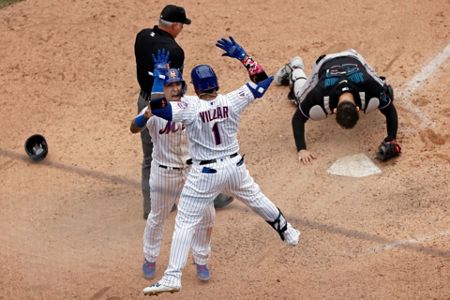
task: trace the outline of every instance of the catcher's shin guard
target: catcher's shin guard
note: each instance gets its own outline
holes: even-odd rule
[[[296,98],[300,96],[300,91],[307,79],[306,75],[303,69],[299,68],[295,68],[291,74],[290,81],[292,89]]]
[[[281,211],[278,208],[279,213],[278,217],[273,221],[265,221],[270,225],[276,230],[280,237],[283,242],[285,240],[284,233],[287,229],[288,225],[287,221]]]

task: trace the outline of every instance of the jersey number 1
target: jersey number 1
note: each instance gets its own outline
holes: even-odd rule
[[[220,134],[218,124],[218,122],[217,122],[213,125],[212,129],[214,140],[215,140],[215,144],[218,145],[222,143]]]

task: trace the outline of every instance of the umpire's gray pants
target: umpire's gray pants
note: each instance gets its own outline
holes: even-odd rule
[[[147,128],[143,128],[145,129],[140,132],[141,137],[143,153],[142,171],[141,182],[142,191],[143,199],[143,216],[146,220],[151,209],[150,192],[149,180],[150,176],[150,171],[152,159],[153,144]],[[138,113],[145,107],[149,104],[139,93],[137,103]]]

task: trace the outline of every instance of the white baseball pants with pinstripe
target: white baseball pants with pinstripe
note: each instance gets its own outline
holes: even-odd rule
[[[175,230],[173,234],[170,256],[170,261],[163,278],[158,282],[166,286],[181,288],[181,282],[182,270],[186,264],[190,246],[193,239],[195,226],[200,223],[204,215],[217,195],[221,192],[230,195],[239,199],[243,202],[266,221],[273,221],[279,217],[279,210],[261,191],[259,187],[250,175],[241,156],[239,155],[233,158],[227,157],[216,161],[218,162],[205,165],[199,165],[194,162],[187,177],[186,183],[182,191],[176,218]],[[298,231],[293,228],[288,222],[288,226],[287,235],[291,235],[298,239]]]
[[[160,248],[163,236],[165,220],[170,213],[173,206],[178,199],[184,184],[189,169],[177,170],[160,168],[158,163],[152,161],[150,176],[151,211],[148,217],[144,233],[143,241],[144,245],[143,249],[146,260],[150,262],[155,262],[160,253]],[[205,208],[204,213],[195,230],[192,246],[194,260],[197,264],[206,265],[210,252],[210,238],[215,216],[214,203]]]

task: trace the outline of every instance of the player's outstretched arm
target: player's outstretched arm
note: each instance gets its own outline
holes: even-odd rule
[[[317,158],[315,154],[307,150],[306,151],[305,132],[305,123],[307,120],[301,113],[299,109],[297,109],[292,119],[292,125],[296,146],[298,153],[298,160],[304,164],[308,164],[312,163],[312,160]]]
[[[380,108],[380,112],[384,114],[386,118],[386,125],[387,135],[380,145],[377,150],[376,156],[380,161],[385,161],[397,156],[401,154],[401,148],[400,144],[396,141],[398,126],[398,117],[396,109],[392,101],[391,104],[385,108],[381,109]]]
[[[169,51],[164,48],[157,50],[156,54],[152,52],[152,57],[154,65],[153,72],[149,72],[149,76],[150,75],[154,77],[154,81],[152,86],[151,95],[151,100],[158,99],[164,97],[164,81],[166,77],[167,71],[169,67],[168,63],[169,55],[170,55]]]
[[[152,87],[151,96],[151,100],[148,107],[148,111],[151,111],[152,114],[167,120],[170,121],[172,120],[172,111],[170,103],[166,99],[164,95],[164,81],[167,75],[167,72],[169,68],[169,51],[164,48],[157,50],[156,54],[152,54],[152,58],[154,63],[154,68],[152,73],[148,74],[154,76],[154,82]]]
[[[244,49],[230,36],[229,39],[223,38],[217,41],[216,46],[226,52],[221,55],[226,56],[238,59],[246,68],[248,72],[250,78],[253,82],[258,83],[268,78],[268,77],[261,65],[255,61],[252,57],[248,55]]]
[[[155,100],[160,101],[164,96],[163,89],[164,91],[164,81],[168,67],[169,51],[163,48],[162,49],[158,49],[156,54],[152,54],[152,58],[154,63],[154,67],[153,72],[149,72],[149,75],[154,76],[154,82],[152,87],[151,96],[151,103]],[[146,126],[147,122],[152,115],[152,106],[148,105],[143,111],[132,120],[130,127],[130,131],[133,133],[137,133],[143,130]]]
[[[398,117],[396,109],[393,103],[390,104],[390,105],[382,109],[380,109],[380,112],[385,116],[386,120],[386,126],[387,136],[385,140],[391,140],[396,139],[398,128]]]

